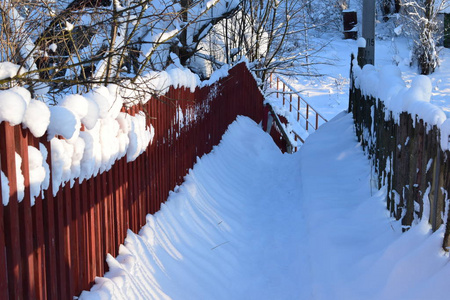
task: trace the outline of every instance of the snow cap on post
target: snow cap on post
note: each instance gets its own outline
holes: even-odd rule
[[[361,37],[359,37],[357,41],[357,44],[358,48],[365,48],[366,46],[366,42],[365,38]]]
[[[10,90],[0,91],[0,122],[7,121],[13,126],[17,125],[21,123],[25,115],[27,104],[25,100],[22,95]]]
[[[76,131],[80,129],[80,124],[79,120],[75,114],[67,108],[60,106],[55,106],[50,108],[51,114],[50,118],[50,122],[47,133],[48,135],[48,140],[50,140],[58,134],[66,139],[71,139],[74,135]]]

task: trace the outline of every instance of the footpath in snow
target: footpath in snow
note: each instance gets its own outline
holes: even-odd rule
[[[371,171],[369,163],[355,137],[351,116],[341,113],[310,136],[297,154],[281,154],[271,139],[257,124],[245,117],[239,117],[229,128],[220,144],[209,154],[202,157],[186,177],[182,186],[176,188],[159,212],[147,218],[147,223],[138,234],[130,232],[117,258],[109,257],[110,272],[100,279],[90,292],[83,292],[80,299],[268,299],[272,300],[285,299],[445,299],[450,294],[448,257],[441,251],[442,230],[432,234],[426,222],[417,225],[402,235],[400,224],[391,218],[385,208],[384,192],[371,188]]]

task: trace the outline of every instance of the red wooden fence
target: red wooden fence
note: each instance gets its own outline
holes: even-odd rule
[[[37,139],[20,126],[13,127],[4,122],[0,124],[0,139],[1,169],[10,180],[10,198],[8,206],[0,205],[0,299],[70,299],[92,285],[95,277],[103,275],[106,271],[105,257],[107,252],[116,257],[120,245],[124,240],[128,229],[137,232],[144,223],[146,214],[156,212],[175,186],[182,183],[184,176],[193,165],[197,157],[209,152],[220,140],[228,125],[239,115],[247,115],[257,122],[262,121],[263,109],[263,98],[252,76],[243,63],[230,70],[229,75],[211,86],[196,89],[193,93],[184,88],[171,88],[166,95],[158,99],[153,98],[144,105],[138,105],[127,110],[131,115],[143,110],[147,115],[147,122],[155,127],[155,136],[152,144],[135,161],[127,163],[125,157],[115,163],[111,170],[83,182],[76,181],[72,189],[68,183],[53,198],[52,184],[44,193],[43,199],[37,198],[34,206],[30,206],[30,195],[28,173],[28,145],[38,146],[40,141],[50,150],[50,143],[44,138]],[[23,160],[22,168],[26,187],[24,200],[18,204],[15,180],[15,152],[19,153]],[[177,120],[177,111],[180,107],[186,122]],[[49,153],[47,162],[51,164]]]

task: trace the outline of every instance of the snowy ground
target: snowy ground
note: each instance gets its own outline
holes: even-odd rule
[[[444,299],[450,293],[448,256],[441,251],[442,231],[431,234],[429,226],[425,222],[402,234],[400,224],[390,218],[385,208],[384,193],[371,188],[371,172],[369,164],[355,138],[351,116],[342,113],[309,137],[300,151],[293,155],[281,154],[269,136],[248,118],[240,117],[230,126],[221,143],[209,154],[202,157],[187,176],[184,184],[177,189],[158,213],[148,217],[148,222],[137,236],[130,231],[117,259],[108,258],[111,270],[89,293],[83,292],[81,299],[303,299],[359,299]]]

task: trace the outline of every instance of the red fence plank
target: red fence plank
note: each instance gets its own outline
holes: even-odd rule
[[[85,252],[82,250],[84,247],[84,242],[82,233],[83,231],[82,224],[83,226],[83,217],[81,214],[81,206],[80,204],[82,200],[80,194],[81,187],[78,180],[75,181],[71,190],[71,197],[72,201],[70,226],[71,244],[70,242],[71,260],[71,275],[73,278],[73,287],[74,291],[79,291],[81,285],[84,280],[85,273],[84,269],[85,265],[85,260],[84,256]]]
[[[0,140],[1,162],[1,168],[9,181],[10,193],[10,197],[8,205],[4,207],[4,227],[6,248],[8,260],[8,269],[9,295],[11,299],[23,299],[23,269],[20,252],[21,246],[19,226],[19,211],[17,199],[17,186],[16,177],[15,154],[15,142],[14,127],[10,126],[9,123],[3,122],[0,125]]]
[[[30,196],[29,162],[28,159],[28,131],[23,129],[21,126],[15,126],[16,146],[16,152],[22,157],[22,165],[20,166],[23,175],[25,188],[24,193],[24,198],[19,205],[19,213],[21,240],[23,242],[21,252],[22,260],[22,264],[24,268],[23,274],[24,278],[24,299],[36,299],[34,270],[33,235],[33,228],[31,211]]]

